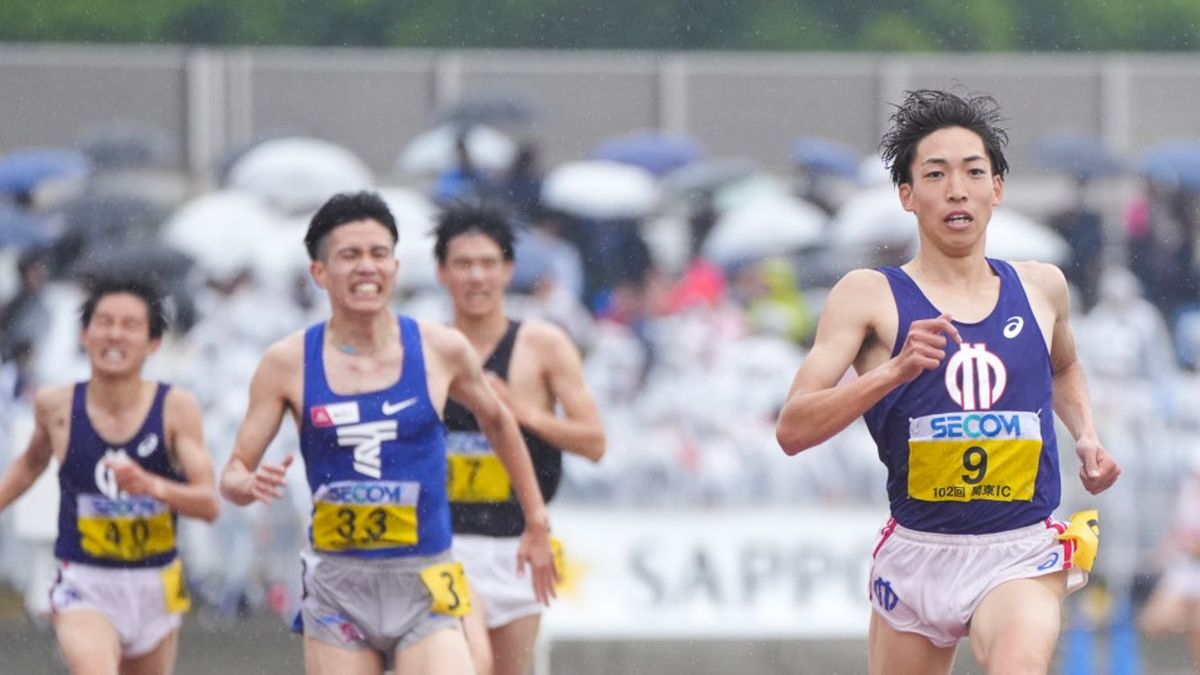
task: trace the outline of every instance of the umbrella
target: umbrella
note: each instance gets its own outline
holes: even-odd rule
[[[249,151],[229,172],[229,188],[249,191],[264,198],[268,204],[285,214],[298,214],[315,210],[336,193],[363,190],[373,186],[373,177],[368,167],[353,153],[339,145],[315,138],[293,137],[266,141]]]
[[[428,198],[416,191],[402,188],[386,188],[380,190],[380,195],[387,204],[395,219],[399,236],[396,252],[396,256],[400,261],[398,285],[406,289],[425,289],[437,287],[436,264],[433,251],[435,240],[433,230],[437,223],[438,209]]]
[[[795,164],[812,174],[838,176],[854,180],[858,178],[860,162],[859,154],[847,145],[826,139],[808,137],[795,140],[792,145],[792,158]]]
[[[724,264],[796,251],[819,243],[827,220],[825,213],[813,204],[793,196],[775,195],[742,204],[723,214],[717,221],[704,243],[702,251],[705,256],[717,263]]]
[[[658,205],[659,191],[652,175],[644,169],[606,160],[591,160],[563,164],[548,173],[542,186],[542,200],[544,205],[574,216],[601,220],[643,217]]]
[[[902,246],[915,243],[917,236],[917,226],[915,216],[902,207],[895,188],[888,185],[860,191],[845,202],[835,215],[831,224],[831,237],[835,246]]]
[[[283,128],[266,130],[256,133],[246,141],[227,148],[214,163],[214,173],[218,186],[227,187],[231,170],[238,164],[245,155],[265,142],[283,138],[304,136],[295,129]]]
[[[75,277],[85,280],[99,278],[130,278],[148,281],[165,290],[175,287],[184,280],[194,261],[186,254],[161,243],[129,241],[125,242],[114,242],[89,250],[75,262],[73,269]]]
[[[213,278],[227,278],[245,269],[254,267],[260,250],[293,246],[303,251],[302,236],[291,241],[280,240],[276,227],[279,219],[258,196],[247,192],[219,191],[202,195],[180,207],[162,227],[162,241],[193,257],[200,269]]]
[[[84,178],[90,170],[88,159],[82,154],[73,150],[64,149],[43,148],[21,150],[6,154],[0,160],[0,191],[13,195],[27,195],[33,193],[41,182],[51,180],[75,180]]]
[[[88,158],[96,172],[112,170],[167,168],[175,166],[178,162],[178,148],[175,142],[161,130],[135,123],[122,122],[91,129],[80,138],[77,145]]]
[[[11,247],[22,248],[27,248],[46,244],[50,239],[50,231],[44,219],[32,213],[0,200],[0,249]]]
[[[1059,132],[1043,136],[1034,143],[1033,156],[1037,163],[1047,168],[1063,172],[1082,180],[1107,177],[1119,174],[1122,169],[1121,162],[1100,139],[1084,134],[1072,132]]]
[[[406,174],[435,175],[459,166],[457,145],[459,137],[464,134],[468,154],[476,169],[496,173],[506,171],[512,164],[517,154],[517,145],[505,135],[493,128],[486,126],[474,126],[464,132],[453,125],[444,125],[420,135],[411,140],[402,152],[396,164],[396,172]]]
[[[1070,256],[1070,248],[1066,241],[1049,227],[1039,223],[1015,210],[1003,208],[996,208],[988,225],[986,249],[988,256],[1010,260],[1034,260],[1053,263],[1059,265],[1065,264]]]
[[[749,177],[756,172],[755,164],[747,160],[723,158],[697,161],[672,172],[663,178],[663,186],[666,191],[686,197],[709,195],[727,185]]]
[[[1159,182],[1175,183],[1191,189],[1200,189],[1200,140],[1178,140],[1159,143],[1139,155],[1137,162],[1137,170],[1139,174]]]
[[[609,160],[642,168],[657,176],[662,176],[695,162],[705,156],[700,144],[690,137],[658,131],[640,131],[604,141],[592,154],[592,159]]]
[[[497,127],[525,127],[533,124],[541,118],[541,110],[527,95],[508,89],[497,89],[473,92],[442,108],[435,115],[436,124],[449,125],[464,129],[481,125]]]

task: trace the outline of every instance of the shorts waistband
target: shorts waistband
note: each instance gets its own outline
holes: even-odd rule
[[[366,558],[323,553],[307,548],[301,552],[302,557],[318,559],[322,564],[326,563],[335,565],[339,567],[366,572],[391,571],[408,572],[418,572],[429,566],[450,561],[452,557],[450,549],[436,554],[419,556],[404,556],[380,558]]]
[[[907,540],[924,543],[948,546],[972,546],[1003,543],[1023,539],[1044,532],[1056,532],[1052,526],[1053,518],[1048,518],[1043,521],[1019,528],[994,533],[982,534],[947,534],[913,530],[894,523],[889,523],[893,530],[893,536]]]

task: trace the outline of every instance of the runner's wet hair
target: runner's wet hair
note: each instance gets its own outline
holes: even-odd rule
[[[504,260],[512,262],[515,258],[515,234],[511,218],[507,212],[498,206],[485,203],[456,203],[449,206],[442,214],[434,231],[435,237],[434,254],[438,264],[445,264],[449,242],[457,236],[470,233],[479,233],[491,238],[501,249]]]
[[[354,193],[340,193],[333,196],[315,213],[310,222],[304,241],[310,259],[314,261],[322,258],[325,253],[323,246],[328,234],[341,225],[366,220],[375,220],[390,232],[394,243],[398,241],[398,232],[394,217],[384,200],[376,192],[363,191]]]
[[[899,185],[912,182],[911,166],[914,161],[918,144],[930,134],[943,128],[960,127],[976,133],[981,139],[990,160],[993,175],[1004,177],[1009,169],[1004,153],[1008,138],[1007,131],[997,125],[1003,121],[997,101],[989,95],[979,94],[958,95],[942,90],[920,89],[906,92],[905,98],[889,119],[889,128],[882,138],[879,148],[884,164],[889,167],[893,184]]]
[[[105,296],[126,293],[139,297],[146,305],[149,331],[152,340],[161,338],[168,327],[168,323],[162,294],[156,286],[147,280],[115,277],[101,277],[91,281],[86,287],[88,294],[80,308],[81,323],[84,330],[89,326],[98,304]]]

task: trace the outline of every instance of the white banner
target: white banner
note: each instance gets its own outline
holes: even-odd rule
[[[887,519],[886,511],[853,509],[737,509],[670,511],[552,509],[553,534],[564,542],[566,575],[558,599],[543,617],[544,633],[552,639],[797,638],[865,638],[870,609],[867,594],[869,559],[879,531]]]

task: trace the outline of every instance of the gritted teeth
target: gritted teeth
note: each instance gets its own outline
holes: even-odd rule
[[[362,282],[355,284],[351,287],[351,291],[356,294],[378,294],[381,290],[381,285],[374,282]]]

